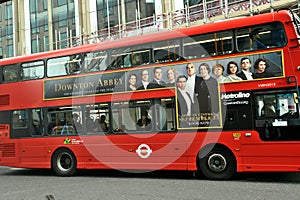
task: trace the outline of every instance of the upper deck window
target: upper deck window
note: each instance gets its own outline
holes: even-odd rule
[[[271,48],[275,48],[284,46],[287,42],[286,36],[283,28],[282,24],[278,22],[273,22],[275,23],[272,23],[260,25],[249,27],[238,29],[236,31],[237,43],[238,51],[248,51],[266,49]]]
[[[225,54],[228,54],[232,52],[233,48],[232,35],[233,35],[232,31],[222,31],[224,32],[219,32],[206,34],[202,35],[198,35],[190,37],[184,38],[183,44],[184,46],[184,57],[187,59],[200,58]]]
[[[168,40],[166,41],[162,41],[154,43],[153,47],[154,53],[154,62],[159,63],[169,62],[176,61],[180,60],[181,56],[180,55],[180,40]]]
[[[106,70],[107,66],[108,56],[106,51],[96,51],[94,52],[86,53],[84,56],[84,61],[85,71],[88,72],[101,71]]]
[[[130,67],[141,65],[149,64],[150,62],[150,48],[146,46],[148,45],[142,45],[144,46],[139,46],[127,47],[113,50],[111,54],[111,62],[109,66],[109,69],[125,68]]]
[[[21,66],[21,76],[22,80],[30,80],[42,78],[44,77],[44,62],[42,61],[34,61],[32,62],[26,63],[22,63]]]
[[[8,82],[14,82],[18,81],[18,66],[19,65],[16,64],[12,65],[4,66],[3,71],[3,82],[7,83]]]
[[[81,63],[82,65],[82,60],[80,55],[69,55],[71,56],[67,56],[50,59],[47,62],[47,76],[49,77],[62,76],[66,75],[77,74],[81,72],[82,68]]]

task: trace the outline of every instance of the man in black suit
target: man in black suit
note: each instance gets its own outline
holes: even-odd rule
[[[180,75],[177,79],[176,83],[177,87],[177,92],[178,110],[178,116],[181,117],[182,115],[187,116],[191,116],[192,112],[192,100],[189,94],[185,89],[186,89],[186,84],[187,80],[186,76],[182,75]]]
[[[141,83],[138,84],[137,90],[144,90],[148,89],[149,81],[149,74],[148,69],[143,69],[141,72],[141,79],[142,79]]]
[[[241,70],[242,68],[241,72],[237,73],[236,75],[242,79],[245,80],[251,80],[253,79],[251,69],[251,62],[249,58],[245,57],[241,59]]]
[[[166,86],[166,84],[162,79],[162,69],[161,67],[157,67],[155,68],[154,69],[153,80],[149,83],[148,88],[149,89],[158,88],[162,88]]]

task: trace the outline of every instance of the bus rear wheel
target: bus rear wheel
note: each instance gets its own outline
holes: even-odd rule
[[[76,170],[77,162],[75,157],[72,151],[68,149],[58,149],[53,155],[51,163],[52,164],[52,168],[55,173],[60,176],[70,176],[75,174]]]
[[[232,152],[226,148],[224,147],[218,146],[212,147],[207,146],[209,147],[205,148],[199,153],[198,158],[198,166],[200,170],[200,171],[206,178],[216,180],[225,180],[229,179],[233,176],[236,171],[236,161],[234,156]]]

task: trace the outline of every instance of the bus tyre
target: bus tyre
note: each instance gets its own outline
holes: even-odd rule
[[[233,176],[236,171],[236,161],[234,156],[232,152],[226,148],[224,147],[219,146],[215,146],[215,147],[208,148],[204,148],[200,153],[198,156],[198,166],[200,169],[200,171],[206,178],[214,180],[225,180],[229,179]]]
[[[55,173],[60,176],[70,176],[75,174],[76,170],[77,162],[75,157],[72,151],[68,149],[59,149],[53,154],[52,161],[52,168]]]

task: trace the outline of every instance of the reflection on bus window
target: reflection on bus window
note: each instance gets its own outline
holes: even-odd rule
[[[107,66],[107,57],[108,59],[107,52],[105,51],[96,51],[98,52],[94,52],[86,53],[84,57],[84,62],[85,70],[88,72],[101,71],[106,70]]]
[[[284,46],[287,42],[287,41],[284,30],[282,24],[278,23],[279,22],[276,22],[272,23],[261,25],[250,27],[238,29],[236,33],[238,48],[239,51],[248,51],[264,49],[280,47]]]
[[[28,126],[28,111],[26,110],[15,110],[17,111],[13,111],[12,116],[13,120],[12,121],[12,125],[13,129],[18,129],[27,128]]]
[[[180,40],[168,40],[166,41],[162,41],[154,43],[153,47],[154,51],[154,62],[159,63],[169,62],[176,61],[180,60]]]
[[[109,105],[106,103],[101,103],[103,104],[88,105],[86,106],[85,111],[85,131],[88,133],[104,133],[108,132],[110,127],[109,120]]]
[[[256,97],[257,110],[257,114],[259,117],[266,118],[277,118],[294,117],[298,117],[299,115],[297,108],[298,106],[298,102],[297,98],[296,93],[287,93],[285,94],[272,94],[260,95]]]
[[[39,79],[44,77],[44,62],[42,61],[32,61],[34,62],[25,63],[21,64],[21,76],[22,80],[28,80]]]
[[[202,35],[200,35],[184,38],[184,56],[186,59],[201,58],[205,57],[212,56],[227,54],[231,53],[233,50],[233,44],[232,40],[233,32],[231,31],[222,31],[224,32],[219,32]]]
[[[82,120],[81,122],[82,117],[82,113],[80,107],[71,106],[69,107],[50,108],[49,107],[47,116],[48,120],[48,134],[55,135],[69,135],[78,134],[82,132]]]
[[[129,132],[147,132],[151,130],[152,130],[153,124],[153,111],[149,108],[151,108],[151,102],[148,100],[145,100],[141,101],[119,102],[112,103],[112,127],[114,132],[122,132],[120,133]]]
[[[18,66],[16,65],[8,65],[10,66],[5,66],[3,70],[3,81],[6,82],[16,82],[18,79]]]
[[[81,72],[81,56],[79,55],[71,55],[69,56],[62,57],[51,59],[49,59],[47,63],[47,76],[50,77],[61,76],[73,74],[77,74]]]
[[[44,133],[44,122],[42,109],[32,109],[31,114],[32,122],[32,126],[31,135],[43,135]]]
[[[111,62],[109,66],[109,69],[114,69],[131,67],[141,65],[149,64],[150,62],[150,50],[146,48],[148,47],[143,47],[143,49],[133,49],[139,47],[126,47],[128,48],[117,49],[113,50],[111,54]]]
[[[157,104],[157,110],[158,128],[160,130],[171,131],[175,130],[176,125],[175,122],[175,107],[174,98],[166,98],[164,99],[159,99],[156,104]]]

